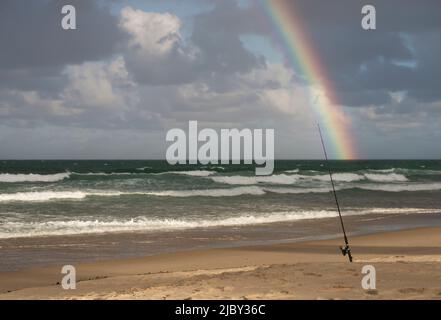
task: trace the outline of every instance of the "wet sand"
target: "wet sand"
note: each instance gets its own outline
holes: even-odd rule
[[[250,246],[219,249],[208,249],[161,254],[142,258],[110,260],[76,265],[78,283],[76,290],[63,290],[59,284],[62,278],[61,265],[50,267],[34,268],[21,271],[0,273],[0,299],[441,299],[441,228],[420,228],[410,230],[351,237],[351,246],[355,260],[351,265],[339,252],[338,246],[342,244],[340,239],[305,242]],[[376,269],[376,290],[364,290],[361,285],[363,265],[373,265]]]
[[[0,272],[15,271],[38,267],[56,266],[70,264],[76,265],[99,261],[140,258],[167,253],[207,249],[239,247],[323,240],[341,237],[341,230],[337,218],[325,218],[321,219],[310,219],[278,223],[212,228],[198,228],[183,230],[144,232],[89,234],[19,238],[0,239]],[[441,227],[440,211],[430,213],[408,214],[371,214],[363,216],[345,216],[345,224],[350,237],[371,234],[380,232],[404,230],[423,227]]]

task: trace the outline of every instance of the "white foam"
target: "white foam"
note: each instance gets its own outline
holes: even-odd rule
[[[142,217],[126,220],[114,220],[110,221],[90,220],[55,221],[39,222],[6,222],[0,224],[0,238],[26,237],[39,236],[83,234],[96,233],[139,231],[154,231],[220,227],[252,225],[289,221],[324,218],[338,216],[335,211],[320,210],[318,211],[278,212],[266,214],[246,214],[236,217],[231,217],[223,219],[205,220],[165,219],[151,219]]]
[[[201,170],[194,170],[190,171],[175,171],[163,172],[159,174],[175,174],[192,176],[199,177],[206,177],[212,175],[216,173],[215,171]]]
[[[145,174],[162,175],[173,174],[200,177],[206,177],[217,173],[216,171],[200,170],[194,170],[190,171],[171,171],[156,173],[131,172],[108,172],[110,173],[102,172],[91,172],[85,173],[73,172],[73,174],[83,176],[111,176],[140,175]],[[135,170],[141,171],[152,167],[141,167],[143,168],[138,168]]]
[[[23,202],[40,202],[53,200],[68,199],[76,200],[80,199],[84,199],[85,197],[94,195],[97,196],[118,196],[124,193],[118,192],[94,192],[72,191],[40,191],[38,192],[24,192],[14,193],[0,194],[0,202],[22,201]]]
[[[240,216],[209,220],[205,219],[194,220],[188,219],[164,219],[140,217],[123,220],[81,220],[59,221],[31,222],[4,222],[0,223],[0,238],[28,237],[39,236],[83,234],[118,232],[149,231],[160,231],[188,229],[255,225],[311,219],[336,218],[338,213],[334,210],[297,210],[299,211],[263,213],[244,213]],[[402,208],[373,208],[371,209],[358,209],[346,210],[342,213],[346,216],[374,214],[402,214],[440,212],[436,209]]]
[[[336,186],[336,190],[346,190],[355,188],[372,191],[395,192],[403,192],[434,191],[441,190],[441,183],[394,183],[376,184],[372,183],[368,184],[359,183],[357,184],[352,184]],[[284,194],[292,194],[315,193],[326,193],[331,191],[330,187],[301,188],[272,188],[266,187],[262,190],[269,192]]]
[[[381,185],[375,184],[370,184],[360,185],[356,187],[366,190],[377,191],[393,192],[397,192],[410,191],[408,192],[417,191],[430,191],[441,190],[441,183],[410,183],[406,184],[385,184]]]
[[[258,187],[252,186],[254,187],[241,187],[226,189],[217,189],[195,190],[186,190],[172,191],[150,192],[145,194],[157,196],[184,197],[204,196],[207,197],[228,197],[244,195],[261,195],[266,194],[264,190]]]
[[[138,173],[122,172],[108,172],[110,173],[102,172],[88,172],[86,173],[72,172],[72,174],[82,176],[126,176],[135,175],[139,175],[143,174],[142,172]]]
[[[278,175],[266,176],[242,176],[238,175],[234,176],[219,176],[211,177],[209,178],[216,182],[232,185],[255,185],[260,183],[285,185],[294,184],[299,181],[318,181],[327,182],[331,180],[328,174],[305,175],[301,174],[295,174],[291,175],[283,174]],[[334,173],[332,176],[334,181],[339,182],[354,182],[366,180],[369,180],[377,182],[405,182],[409,180],[404,175],[395,173],[385,174],[368,174],[346,173]]]
[[[373,209],[369,209],[370,213],[377,214],[407,214],[424,213],[428,214],[429,213],[440,213],[441,209],[437,209],[431,208],[433,209],[421,208],[371,208]]]
[[[283,194],[296,194],[315,193],[327,193],[332,191],[333,190],[329,187],[330,188],[324,187],[319,187],[315,188],[264,188],[265,191],[274,193]],[[335,188],[337,189],[335,190],[339,189],[341,188]]]
[[[392,173],[384,174],[377,174],[367,173],[363,174],[351,173],[333,173],[332,176],[334,181],[341,182],[353,182],[365,180],[369,180],[377,182],[403,182],[408,181],[407,177],[401,174]],[[329,175],[317,175],[315,176],[300,176],[304,179],[314,179],[324,181],[330,181]]]
[[[393,173],[387,174],[367,174],[366,172],[365,177],[369,180],[379,182],[405,182],[409,180],[404,175],[400,174]]]
[[[220,176],[210,177],[213,181],[226,184],[233,185],[255,185],[260,183],[273,184],[287,185],[294,184],[300,180],[304,181],[307,180],[330,181],[329,175],[303,175],[295,174],[291,175],[283,174],[278,175],[264,176]],[[337,173],[333,175],[333,180],[341,182],[347,182],[360,181],[366,178],[362,175],[351,173]]]
[[[225,168],[221,166],[213,166],[215,167],[211,167],[209,168],[214,169],[225,170]]]
[[[112,196],[135,195],[141,195],[179,197],[192,197],[196,196],[217,197],[228,197],[244,195],[260,195],[265,194],[264,190],[258,187],[239,187],[227,189],[212,189],[190,190],[175,190],[151,192],[146,191],[146,192],[139,191],[132,192],[110,191],[49,191],[27,192],[0,194],[0,202],[11,202],[15,201],[28,202],[41,202],[55,200],[80,200],[90,196],[103,196],[107,197]]]
[[[294,170],[289,170],[283,171],[286,173],[298,173],[299,171],[299,169],[292,169]]]
[[[4,173],[0,174],[0,182],[5,183],[29,182],[55,182],[63,180],[70,177],[70,172],[63,172],[65,173],[49,174],[45,175],[39,174],[14,174]]]
[[[420,169],[400,168],[380,169],[372,169],[368,170],[369,172],[376,173],[399,173],[403,174],[424,175],[440,175],[441,171],[439,170],[432,170],[428,169],[424,166],[420,166]]]
[[[256,177],[252,176],[215,176],[217,177],[213,177],[209,178],[211,179],[215,182],[227,184],[232,185],[253,185],[258,183]]]
[[[55,200],[82,200],[89,196],[100,196],[107,197],[116,196],[139,195],[166,197],[231,197],[245,195],[263,195],[268,192],[282,194],[326,193],[331,191],[330,186],[310,187],[311,188],[299,187],[241,186],[240,187],[228,188],[207,189],[185,190],[144,191],[107,191],[93,190],[51,191],[40,191],[28,192],[8,193],[0,194],[0,202],[41,202]],[[336,190],[344,190],[356,188],[372,191],[397,192],[409,191],[408,192],[441,190],[441,183],[387,183],[383,184],[365,183],[341,185],[336,186]],[[233,184],[233,180],[228,182]],[[247,178],[256,178],[254,177],[244,177]]]
[[[390,169],[369,169],[370,172],[388,173],[396,172],[394,171],[397,169],[393,168],[388,168]]]
[[[298,175],[294,175],[278,174],[280,175],[262,176],[221,176],[211,177],[212,180],[216,182],[221,183],[232,185],[253,185],[261,183],[274,184],[283,184],[287,185],[295,183],[298,179]]]
[[[334,173],[333,175],[332,173],[333,180],[339,182],[350,182],[359,181],[364,179],[366,178],[362,175],[354,173]],[[325,175],[316,175],[308,176],[302,175],[301,178],[307,180],[311,179],[315,180],[326,181],[330,181],[330,178],[328,174],[323,174]]]

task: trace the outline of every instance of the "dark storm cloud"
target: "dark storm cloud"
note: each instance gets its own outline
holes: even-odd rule
[[[359,106],[391,102],[386,98],[389,91],[408,91],[409,95],[424,101],[434,101],[441,98],[441,90],[437,89],[440,82],[440,65],[436,57],[441,56],[441,21],[440,16],[441,2],[434,0],[419,1],[399,0],[384,1],[338,0],[334,1],[302,0],[288,1],[291,9],[301,21],[321,61],[325,65],[334,86],[339,94],[339,98],[344,105]],[[361,28],[361,8],[368,3],[374,5],[377,13],[377,30],[366,31]]]
[[[437,59],[441,54],[440,28],[441,24],[439,17],[441,3],[435,0],[415,1],[370,1],[377,9],[377,31],[363,31],[360,26],[361,8],[367,2],[359,0],[340,0],[330,1],[308,0],[294,0],[289,2],[304,26],[322,62],[325,66],[342,103],[352,106],[388,103],[388,91],[408,91],[409,95],[424,101],[433,101],[441,97],[438,85],[441,75],[440,65]],[[109,9],[95,1],[40,1],[8,0],[0,2],[0,54],[0,86],[34,89],[44,92],[56,91],[64,79],[57,68],[86,61],[103,59],[115,52],[116,45],[129,37],[118,28],[119,18],[110,14]],[[273,31],[258,5],[252,1],[243,6],[234,1],[212,0],[213,9],[195,15],[190,38],[178,43],[160,62],[136,53],[134,48],[123,50],[128,69],[139,83],[150,85],[167,85],[185,83],[203,79],[217,90],[224,91],[230,88],[227,76],[266,66],[264,59],[246,48],[240,39],[240,35],[251,34],[271,35]],[[60,28],[61,6],[68,3],[76,6],[78,30],[66,32]],[[192,46],[197,49],[192,60],[188,58]],[[413,62],[415,67],[406,66],[402,61]]]
[[[133,48],[125,51],[124,54],[127,68],[137,82],[143,85],[156,86],[166,86],[193,82],[200,76],[200,68],[195,61],[184,54],[188,49],[177,45],[166,54],[164,56],[153,58],[149,55],[138,54]]]
[[[144,142],[152,143],[152,153],[162,155],[164,128],[185,125],[188,120],[199,120],[214,127],[262,127],[268,125],[275,128],[289,156],[294,135],[310,156],[315,127],[309,131],[305,114],[309,107],[301,98],[305,81],[300,69],[291,76],[291,71],[280,65],[278,55],[267,61],[261,54],[269,55],[280,48],[273,39],[277,32],[256,1],[214,0],[185,2],[185,13],[171,10],[169,17],[148,7],[148,2],[105,0],[98,1],[52,0],[33,1],[17,0],[2,0],[0,6],[0,130],[8,136],[0,138],[3,150],[6,144],[14,155],[38,154],[41,158],[52,152],[71,157],[93,155],[104,157],[133,152],[145,148]],[[356,128],[361,128],[360,141],[369,135],[373,146],[377,144],[376,136],[396,130],[399,141],[401,133],[417,133],[422,137],[439,125],[441,69],[441,32],[441,1],[377,0],[286,0],[299,18],[320,60],[327,70],[329,78],[341,103],[356,108],[348,109]],[[114,9],[132,5],[148,21],[156,14],[160,22],[173,16],[183,25],[146,23],[145,28],[122,27],[122,15]],[[64,31],[60,28],[62,4],[72,4],[76,7],[78,31]],[[377,31],[364,31],[361,27],[361,7],[368,3],[377,7]],[[247,43],[246,34],[265,38],[263,44]],[[410,155],[413,151],[404,142],[399,147]],[[203,11],[192,7],[200,1],[205,2]],[[142,132],[154,135],[132,140]],[[121,132],[125,135],[114,140],[115,132]],[[440,145],[436,137],[430,142],[435,146]],[[299,103],[300,112],[290,113]],[[158,37],[151,40],[152,32],[158,32]],[[273,48],[258,48],[273,43]],[[114,6],[112,12],[105,5]],[[400,92],[396,97],[390,92]],[[411,121],[413,127],[405,127]]]
[[[61,73],[61,66],[52,66],[40,67],[36,66],[31,68],[9,69],[0,70],[0,87],[4,89],[18,89],[26,91],[33,90],[39,91],[43,95],[55,95],[63,89],[66,81],[65,77]]]
[[[98,1],[76,0],[27,1],[23,0],[2,0],[0,4],[0,43],[2,48],[0,52],[0,68],[7,69],[14,69],[50,66],[61,66],[65,64],[71,64],[80,63],[87,60],[98,60],[111,55],[120,36],[116,18],[110,14],[106,8],[98,6]],[[66,4],[70,4],[75,6],[77,13],[77,29],[66,31],[61,28],[61,8]]]
[[[212,11],[201,14],[195,17],[193,33],[190,39],[202,50],[201,63],[202,67],[212,72],[232,74],[236,72],[246,72],[252,69],[263,65],[264,61],[262,57],[258,57],[245,48],[239,36],[252,30],[253,26],[251,20],[244,20],[245,15],[235,2],[227,1],[217,2],[215,7]]]
[[[27,1],[23,0],[6,0],[0,2],[0,89],[16,89],[26,91],[37,91],[43,97],[49,97],[56,98],[63,89],[67,80],[62,72],[64,67],[69,64],[77,64],[88,61],[105,59],[113,54],[123,36],[117,25],[117,20],[105,6],[100,6],[97,1],[77,0],[68,1],[60,0]],[[77,29],[66,31],[61,28],[61,7],[66,4],[70,4],[75,6],[77,14]]]
[[[301,23],[327,72],[341,103],[349,106],[384,105],[391,102],[389,92],[398,91],[407,91],[409,95],[419,101],[429,102],[441,99],[441,91],[439,85],[441,78],[441,64],[437,61],[441,53],[441,21],[440,17],[441,3],[437,0],[412,1],[408,0],[373,1],[355,0],[336,0],[332,1],[312,0],[281,0],[288,3],[290,8]],[[193,30],[190,40],[202,50],[196,62],[186,74],[201,75],[241,72],[245,72],[264,64],[264,60],[245,49],[240,40],[241,35],[256,34],[273,38],[275,31],[259,6],[254,0],[240,6],[236,1],[212,0],[213,9],[195,16]],[[377,29],[373,31],[366,31],[361,28],[361,8],[367,4],[375,5],[377,12]],[[222,86],[222,77],[217,77],[213,84],[218,84],[220,90],[229,86]],[[175,79],[182,79],[182,72],[176,67]],[[206,77],[208,83],[211,77]]]
[[[116,48],[124,56],[127,69],[138,83],[143,85],[160,86],[205,81],[213,90],[224,92],[236,85],[235,80],[228,78],[238,73],[248,72],[255,68],[265,68],[264,58],[253,53],[245,48],[239,37],[245,33],[254,33],[257,25],[253,23],[258,14],[256,10],[241,7],[234,1],[211,1],[213,8],[194,17],[193,25],[189,39],[182,39],[166,54],[159,59],[143,53],[139,54],[137,47],[128,45],[130,35],[119,26],[121,16],[112,16],[107,8],[93,1],[42,1],[8,0],[0,3],[0,42],[2,46],[0,53],[0,88],[27,90],[35,90],[44,95],[50,95],[54,97],[61,92],[67,81],[61,70],[67,65],[79,64],[85,61],[106,59],[114,53]],[[78,30],[65,32],[60,26],[62,6],[67,3],[76,6]]]

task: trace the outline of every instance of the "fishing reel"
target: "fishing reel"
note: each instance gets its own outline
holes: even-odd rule
[[[343,256],[348,256],[350,262],[352,262],[352,257],[350,248],[348,244],[347,243],[344,247],[340,247],[340,249],[342,253]]]

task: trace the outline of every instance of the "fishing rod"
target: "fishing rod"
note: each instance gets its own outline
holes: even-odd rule
[[[354,261],[353,260],[348,240],[346,233],[344,224],[340,208],[333,178],[331,169],[330,167],[326,149],[321,130],[320,125],[321,124],[317,123],[319,133],[323,150],[325,158],[326,164],[330,179],[334,196],[335,201],[342,229],[344,237],[345,245],[344,247],[340,247],[340,249],[343,255],[344,256],[348,255],[349,261],[350,262]]]

